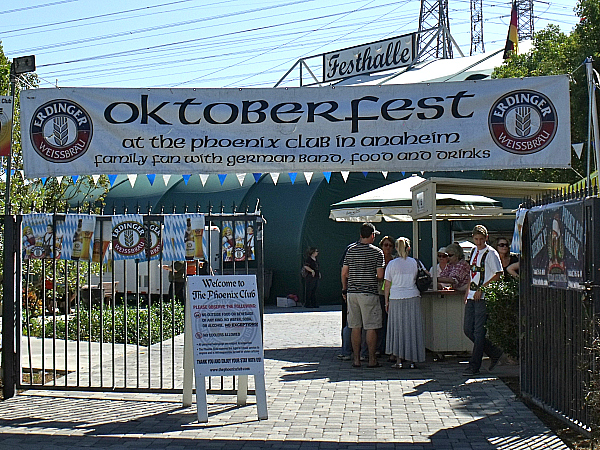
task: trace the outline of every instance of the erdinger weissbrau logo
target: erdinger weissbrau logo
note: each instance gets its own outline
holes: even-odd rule
[[[112,232],[113,250],[118,253],[125,256],[136,255],[143,251],[145,247],[145,231],[143,226],[139,223],[135,221],[126,221],[120,223],[114,227]]]
[[[490,110],[489,119],[489,126],[492,137],[499,147],[509,152],[522,155],[538,152],[547,146],[554,137],[558,126],[556,110],[551,101],[544,95],[538,92],[530,90],[521,90],[508,93],[496,101]]]
[[[68,100],[53,100],[39,107],[35,112],[31,122],[30,135],[33,146],[37,153],[47,161],[60,163],[72,161],[84,154],[88,148],[92,137],[92,123],[89,114],[75,102]]]

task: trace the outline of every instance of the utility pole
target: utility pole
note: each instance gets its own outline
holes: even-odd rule
[[[452,43],[450,37],[450,27],[448,13],[448,0],[438,0],[434,1],[426,0],[421,0],[421,6],[419,20],[418,47],[418,51],[421,55],[420,60],[436,58],[453,58],[453,53]]]
[[[485,51],[484,47],[483,24],[483,19],[482,0],[471,0],[470,4],[471,20],[471,40],[470,55],[473,55],[477,53],[484,53]]]

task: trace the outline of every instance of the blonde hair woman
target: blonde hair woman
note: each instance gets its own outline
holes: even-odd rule
[[[399,237],[396,241],[397,258],[393,260],[387,265],[384,278],[385,282],[385,303],[388,314],[388,323],[386,339],[386,353],[395,356],[397,361],[392,367],[397,368],[409,367],[415,369],[415,363],[425,361],[425,349],[420,298],[420,293],[416,285],[418,262],[410,256],[410,240],[405,237]]]

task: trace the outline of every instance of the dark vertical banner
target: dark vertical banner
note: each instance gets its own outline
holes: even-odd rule
[[[584,268],[583,241],[584,228],[583,223],[583,202],[578,202],[556,204],[533,208],[529,212],[529,222],[531,238],[531,252],[532,284],[566,289],[567,288],[582,289]]]

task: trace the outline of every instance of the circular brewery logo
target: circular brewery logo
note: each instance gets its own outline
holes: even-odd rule
[[[75,102],[68,100],[61,99],[47,102],[36,110],[31,121],[30,136],[33,146],[37,153],[47,161],[59,163],[72,161],[83,155],[87,150],[90,144],[92,136],[92,123],[89,114]]]
[[[124,221],[115,226],[112,233],[113,250],[119,254],[127,256],[136,255],[144,251],[145,245],[145,234],[144,227],[139,222],[133,221]]]
[[[148,229],[149,229],[149,235],[150,243],[149,247],[150,257],[152,258],[156,256],[160,253],[162,249],[161,240],[161,228],[160,223],[150,222]]]
[[[538,152],[547,146],[554,138],[558,125],[556,110],[554,106],[547,96],[538,92],[530,90],[521,90],[508,93],[497,100],[490,110],[488,123],[491,134],[496,144],[501,148],[509,152],[522,155]]]

